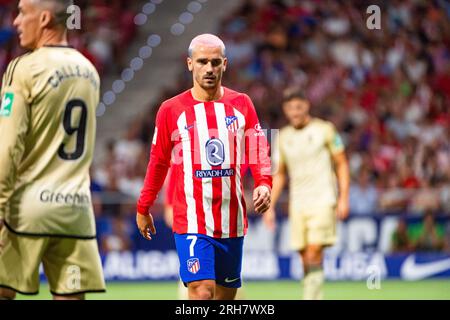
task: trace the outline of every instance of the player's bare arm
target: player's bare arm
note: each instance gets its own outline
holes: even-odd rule
[[[156,233],[156,227],[155,229],[153,218],[151,214],[145,215],[138,212],[136,215],[136,222],[139,230],[141,234],[144,238],[148,240],[152,240],[151,234],[155,235]]]
[[[339,193],[336,212],[337,216],[340,220],[344,220],[348,217],[349,213],[349,190],[350,180],[349,167],[347,159],[345,152],[341,152],[333,155],[333,161],[335,166],[336,174],[338,181]]]
[[[265,185],[262,185],[254,189],[253,196],[253,198],[255,210],[257,213],[261,214],[267,211],[270,207],[271,191],[269,187]]]
[[[274,230],[276,226],[276,210],[275,212],[276,205],[280,197],[284,187],[287,179],[286,168],[284,163],[279,163],[277,173],[273,177],[273,183],[271,195],[271,201],[270,206],[266,213],[263,216],[263,220],[266,225],[270,230]]]

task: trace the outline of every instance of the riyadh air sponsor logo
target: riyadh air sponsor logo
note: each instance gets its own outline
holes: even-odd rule
[[[205,146],[207,162],[212,166],[219,166],[224,162],[225,158],[225,150],[223,142],[219,139],[215,138],[210,138],[212,139],[208,140]]]
[[[212,178],[225,177],[229,177],[234,176],[235,172],[234,169],[219,169],[215,170],[196,170],[195,173],[195,177],[200,179],[205,178]]]
[[[427,278],[441,273],[450,270],[450,258],[438,261],[427,262],[419,263],[416,262],[415,255],[410,255],[404,262],[401,268],[400,274],[403,279],[408,280],[419,280]]]

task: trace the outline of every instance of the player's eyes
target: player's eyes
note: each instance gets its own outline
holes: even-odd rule
[[[222,60],[220,59],[213,59],[215,60],[211,60],[211,65],[214,67],[216,67],[222,64]],[[205,59],[201,59],[196,61],[199,62],[197,63],[204,65],[208,64],[209,60]]]

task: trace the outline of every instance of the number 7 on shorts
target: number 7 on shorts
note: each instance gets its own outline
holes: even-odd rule
[[[187,236],[186,240],[191,240],[191,245],[190,243],[189,249],[190,257],[193,257],[194,255],[194,247],[197,240],[197,236],[193,235]]]

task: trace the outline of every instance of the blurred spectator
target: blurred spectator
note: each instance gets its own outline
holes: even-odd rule
[[[440,208],[439,194],[438,189],[432,188],[428,180],[424,180],[420,189],[411,197],[411,201],[409,206],[408,211],[412,213],[418,213],[422,214],[427,211],[437,212]]]
[[[110,221],[109,230],[100,235],[99,234],[100,242],[100,249],[103,255],[110,252],[121,252],[131,250],[131,230],[132,226],[130,226],[127,219],[113,218]]]
[[[406,253],[410,252],[414,250],[414,246],[413,243],[408,234],[408,230],[406,221],[403,219],[399,219],[397,227],[392,236],[391,243],[391,252],[394,253]]]
[[[426,210],[441,211],[450,214],[449,194],[450,184],[450,88],[450,13],[441,1],[422,2],[410,0],[383,3],[382,32],[367,29],[361,14],[367,8],[363,2],[317,1],[258,1],[246,0],[221,23],[221,34],[227,46],[230,62],[236,66],[225,74],[224,84],[251,95],[264,128],[279,128],[286,123],[280,109],[282,88],[294,85],[304,89],[312,103],[312,113],[334,122],[346,144],[352,176],[357,176],[362,167],[373,179],[367,188],[362,187],[363,180],[353,183],[352,205],[355,212],[411,212],[422,213]],[[152,119],[140,120],[141,139],[147,146],[159,101],[148,108]],[[183,67],[178,88],[171,88],[161,93],[160,101],[170,96],[172,91],[188,89],[191,76]],[[432,18],[423,20],[423,14]]]
[[[139,159],[139,156],[142,151],[144,147],[142,141],[141,143],[139,139],[140,129],[139,124],[131,124],[128,128],[124,137],[120,139],[116,142],[114,147],[115,161],[122,163],[122,166],[127,169],[134,166]]]
[[[352,214],[361,215],[368,214],[368,215],[376,213],[378,201],[378,192],[375,187],[371,181],[370,174],[368,170],[363,169],[358,175],[356,179],[357,181],[352,183],[350,187],[350,213]]]
[[[444,212],[449,213],[450,216],[450,184],[446,184],[443,182],[441,182],[439,190],[440,190],[440,203],[442,204],[441,211]]]
[[[434,217],[433,212],[429,211],[424,214],[422,225],[421,223],[420,227],[419,232],[415,241],[415,249],[418,251],[428,252],[441,251],[444,249],[444,235],[445,229],[440,225],[436,225]]]
[[[448,253],[450,253],[450,221],[448,221],[446,225],[445,235],[444,244],[444,250]]]
[[[91,180],[91,184],[90,188],[92,196],[92,201],[94,213],[95,217],[98,218],[102,216],[103,210],[102,204],[101,197],[103,191],[103,187],[95,180],[93,167],[91,165],[90,172]]]
[[[106,145],[106,151],[103,159],[94,171],[94,178],[97,183],[101,186],[105,187],[112,184],[112,181],[115,177],[124,175],[126,171],[122,162],[118,159],[115,151],[116,149],[116,140],[109,140]]]
[[[134,20],[137,5],[146,1],[143,0],[133,2],[122,0],[113,0],[109,1],[101,0],[90,1],[84,0],[79,0],[74,3],[81,8],[82,18],[81,24],[82,26],[81,30],[73,30],[69,31],[69,43],[85,55],[96,67],[100,74],[113,72],[118,73],[125,67],[124,56],[124,48],[128,47],[135,38],[137,34],[137,29]],[[19,47],[16,32],[12,25],[13,20],[17,14],[17,5],[18,1],[8,0],[0,0],[0,73],[3,74],[4,70],[11,59],[21,54],[25,51]]]
[[[408,196],[406,192],[400,185],[399,177],[395,175],[390,175],[387,177],[388,181],[386,187],[382,191],[379,200],[379,210],[386,212],[397,212],[404,211],[407,207],[408,200]]]
[[[116,217],[124,216],[125,217],[131,212],[127,209],[133,204],[134,207],[134,200],[120,190],[118,184],[118,178],[113,172],[109,172],[109,184],[104,186],[104,191],[102,194],[102,202],[103,214]]]

